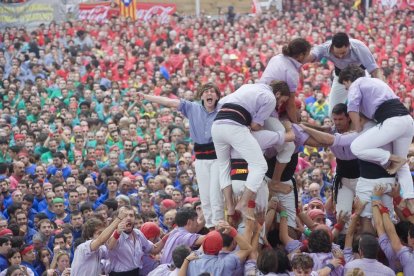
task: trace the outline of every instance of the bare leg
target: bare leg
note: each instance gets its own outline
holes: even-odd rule
[[[235,211],[233,199],[233,194],[232,187],[233,186],[229,185],[222,190],[224,195],[228,215],[234,215]]]
[[[248,219],[255,220],[254,211],[255,210],[251,208],[247,208],[248,202],[251,200],[255,200],[256,195],[254,192],[247,188],[245,188],[245,189],[242,196],[240,200],[235,207],[236,211],[238,211],[244,216]]]
[[[276,161],[275,167],[271,182],[268,183],[269,189],[273,192],[287,194],[291,191],[291,187],[290,185],[286,185],[281,183],[281,177],[285,168],[286,168],[287,164],[288,163],[280,163]]]

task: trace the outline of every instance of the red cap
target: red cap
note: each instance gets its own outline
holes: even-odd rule
[[[169,209],[173,209],[177,207],[175,202],[171,199],[165,199],[161,201],[161,204],[165,207]]]
[[[20,252],[22,256],[33,250],[34,250],[34,246],[32,245],[29,246],[25,248]]]
[[[155,223],[151,222],[147,222],[143,224],[140,229],[141,231],[147,239],[149,239],[157,237],[160,235],[160,229]]]
[[[202,245],[204,253],[208,255],[216,255],[219,253],[223,246],[223,240],[221,234],[217,231],[215,230],[210,232],[206,235]]]
[[[18,157],[28,157],[29,155],[27,151],[23,150],[18,153]]]
[[[309,211],[308,210],[308,214],[311,219],[314,220],[316,217],[321,215],[326,216],[324,212],[325,211],[323,211],[319,209],[313,209]]]
[[[194,198],[188,197],[185,198],[183,203],[185,204],[187,203],[191,203],[191,204],[197,201],[199,201],[199,198],[197,197],[192,197]]]
[[[18,133],[14,135],[14,139],[16,140],[21,139],[25,139],[25,135],[24,134],[20,134]]]
[[[13,235],[13,232],[9,229],[5,228],[7,229],[2,229],[4,230],[0,231],[0,237],[9,235]]]

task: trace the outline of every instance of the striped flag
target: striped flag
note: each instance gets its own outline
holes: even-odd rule
[[[125,17],[129,17],[133,20],[136,20],[136,5],[135,0],[116,0],[119,7],[121,16]]]

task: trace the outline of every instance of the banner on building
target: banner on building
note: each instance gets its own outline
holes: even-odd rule
[[[373,4],[379,4],[383,6],[385,8],[396,8],[402,10],[408,9],[413,10],[414,10],[414,0],[372,0]]]
[[[78,19],[82,20],[86,20],[100,22],[104,22],[108,19],[114,16],[118,16],[119,14],[119,10],[110,6],[111,2],[97,2],[93,3],[83,3],[79,4],[78,15]]]
[[[148,21],[155,16],[159,22],[164,24],[169,22],[169,16],[176,12],[176,4],[152,3],[148,3],[136,2],[135,6],[136,8],[136,20],[141,21]],[[119,7],[115,8],[110,7],[111,2],[92,2],[90,3],[83,3],[79,4],[78,19],[95,21],[99,22],[103,22],[110,18],[114,16],[119,16],[120,12]]]
[[[6,4],[0,3],[0,28],[2,29],[7,27],[20,26],[24,26],[29,29],[33,29],[37,27],[43,23],[49,23],[52,21],[61,22],[65,20],[65,6],[61,0],[31,0],[24,3]]]
[[[137,11],[136,15],[138,21],[148,21],[155,16],[160,23],[164,24],[169,22],[169,16],[175,13],[176,11],[176,4],[154,3],[147,3],[137,2],[136,7],[137,5]]]

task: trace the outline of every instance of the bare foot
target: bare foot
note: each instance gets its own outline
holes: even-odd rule
[[[273,191],[271,192],[286,194],[290,193],[292,190],[292,186],[278,182],[271,181],[268,185],[269,186],[269,190]]]
[[[407,159],[395,155],[391,155],[389,161],[391,162],[387,169],[386,169],[389,174],[392,175],[396,173],[407,161]]]

